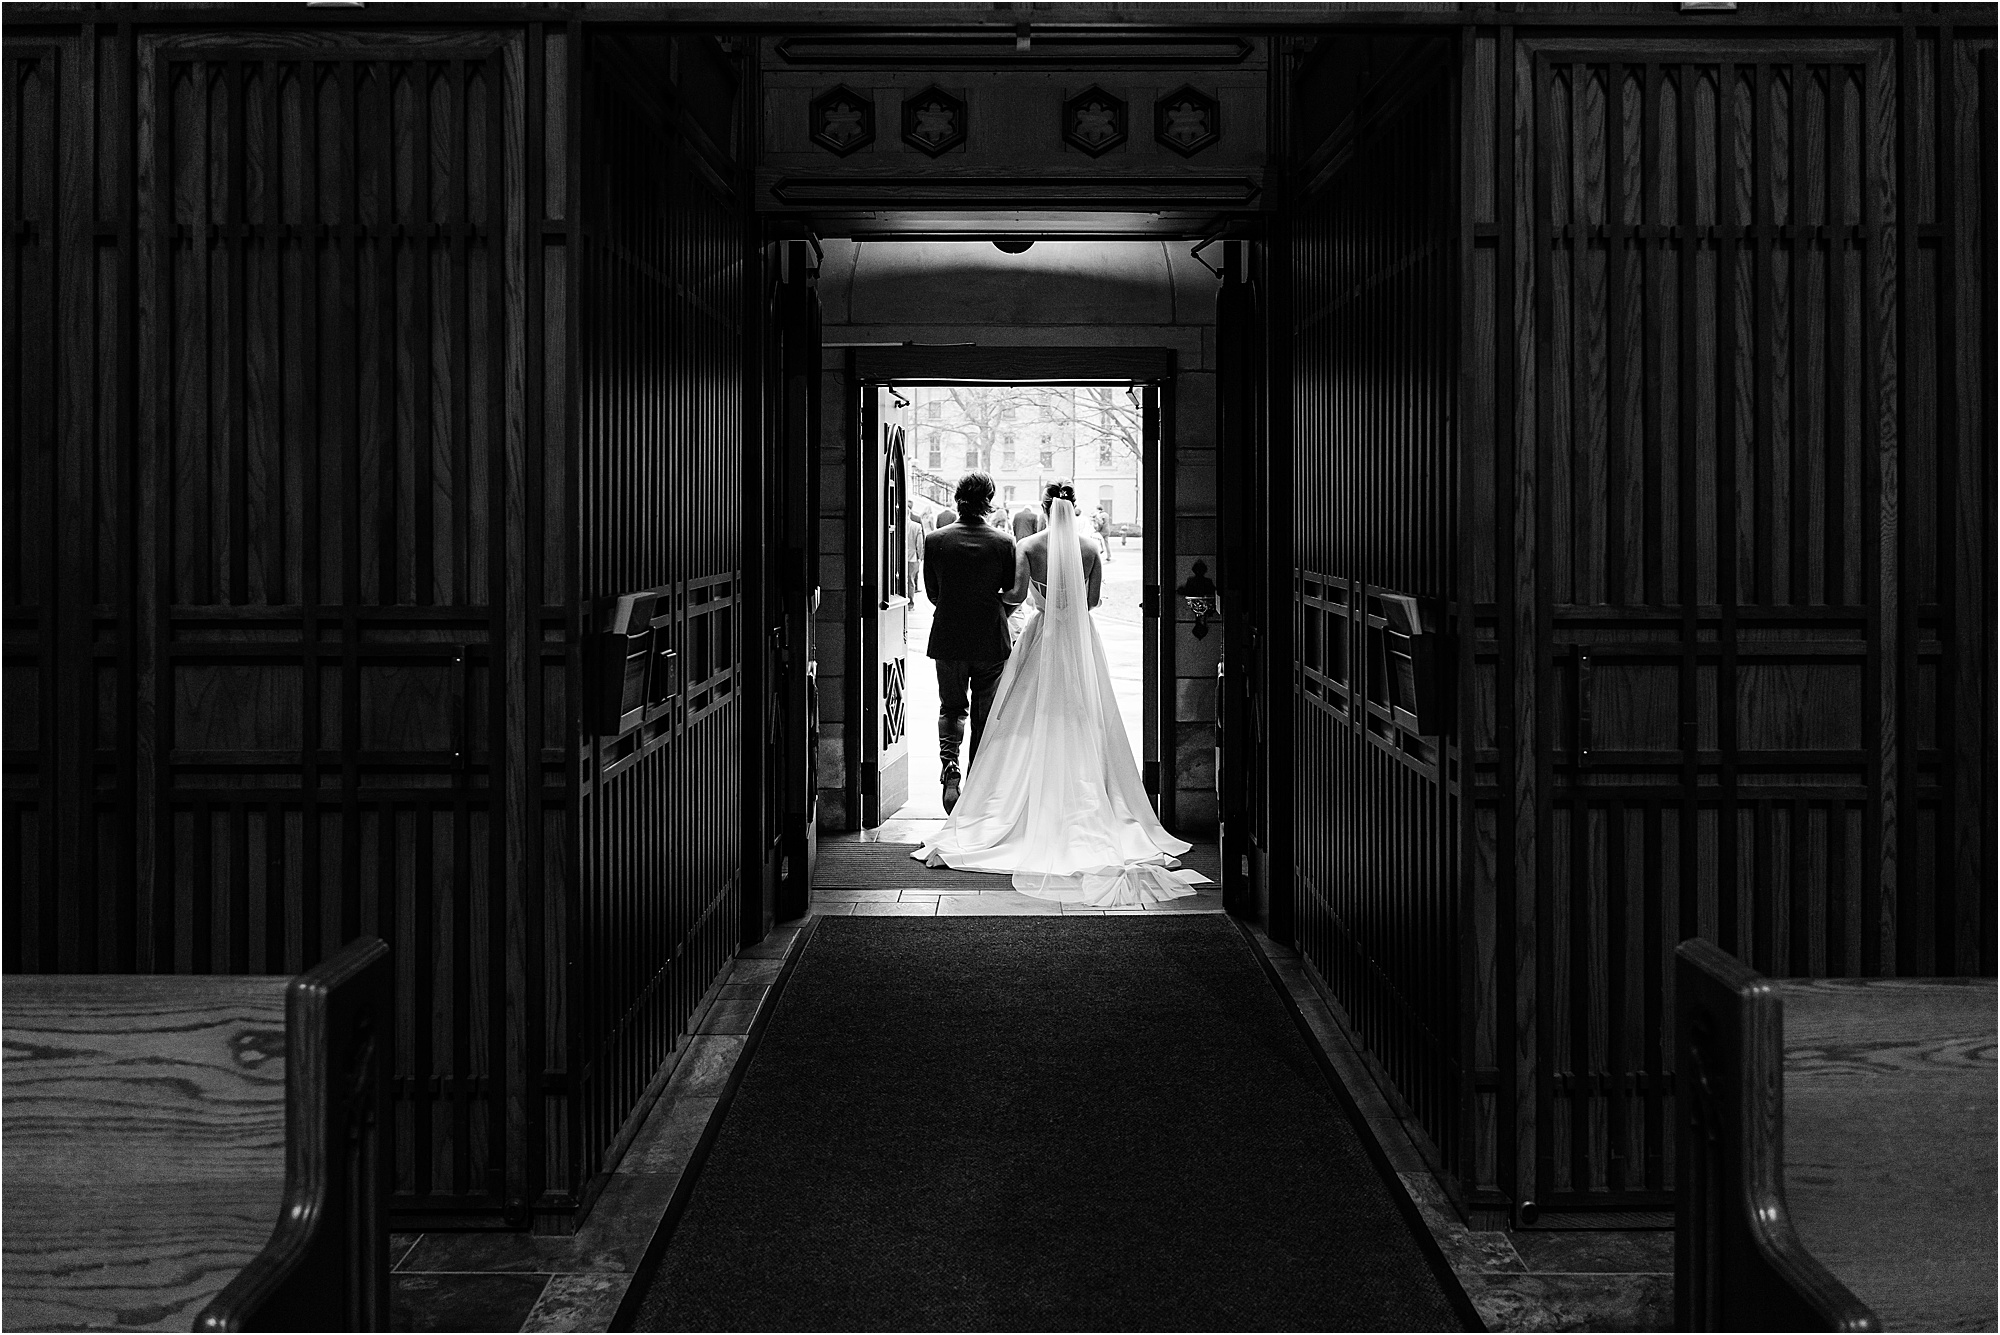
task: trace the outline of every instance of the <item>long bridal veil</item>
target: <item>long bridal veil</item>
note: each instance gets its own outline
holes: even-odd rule
[[[1207,878],[1179,868],[1173,856],[1191,847],[1164,830],[1151,809],[1116,701],[1104,648],[1092,621],[1073,505],[1058,499],[1049,511],[1047,585],[1009,660],[955,810],[934,843],[916,851],[919,858],[956,869],[1012,873],[1015,888],[1029,895],[1096,906],[1142,904],[1193,894],[1191,886]]]

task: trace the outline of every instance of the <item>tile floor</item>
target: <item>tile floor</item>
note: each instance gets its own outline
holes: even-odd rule
[[[1007,877],[996,875],[982,879],[992,882],[992,889],[941,889],[921,887],[815,888],[809,911],[825,916],[998,916],[1003,915],[1088,916],[1151,913],[1223,913],[1221,887],[1217,882],[1196,886],[1197,894],[1158,904],[1109,909],[1052,902],[1013,891]],[[944,824],[943,818],[890,819],[881,826],[853,837],[859,842],[916,846],[929,840]],[[925,870],[912,861],[912,881],[921,880]]]

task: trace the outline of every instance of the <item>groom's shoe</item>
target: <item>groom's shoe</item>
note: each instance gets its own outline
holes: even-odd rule
[[[942,804],[947,814],[951,813],[958,799],[961,786],[961,772],[959,757],[966,729],[966,719],[940,716],[940,763],[943,792]]]
[[[945,766],[942,773],[942,805],[948,815],[952,812],[960,796],[961,782],[960,768],[955,764]]]

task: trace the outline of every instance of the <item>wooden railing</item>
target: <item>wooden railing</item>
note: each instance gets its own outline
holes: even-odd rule
[[[4,1201],[7,1219],[0,1319],[9,1329],[383,1330],[389,1325],[387,1163],[382,1144],[391,1004],[388,948],[368,937],[293,980],[268,976],[15,975],[5,978]]]

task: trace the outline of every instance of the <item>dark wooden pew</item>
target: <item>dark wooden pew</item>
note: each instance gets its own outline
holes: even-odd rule
[[[1947,1330],[1996,1328],[1996,987],[1993,979],[1766,979],[1706,941],[1682,944],[1677,965],[1677,1326],[1684,1330]]]
[[[387,1162],[382,1150],[391,1000],[388,947],[366,938],[301,976],[14,975],[4,978],[4,1275],[0,1275],[0,1321],[9,1329],[387,1330],[388,1326]]]

